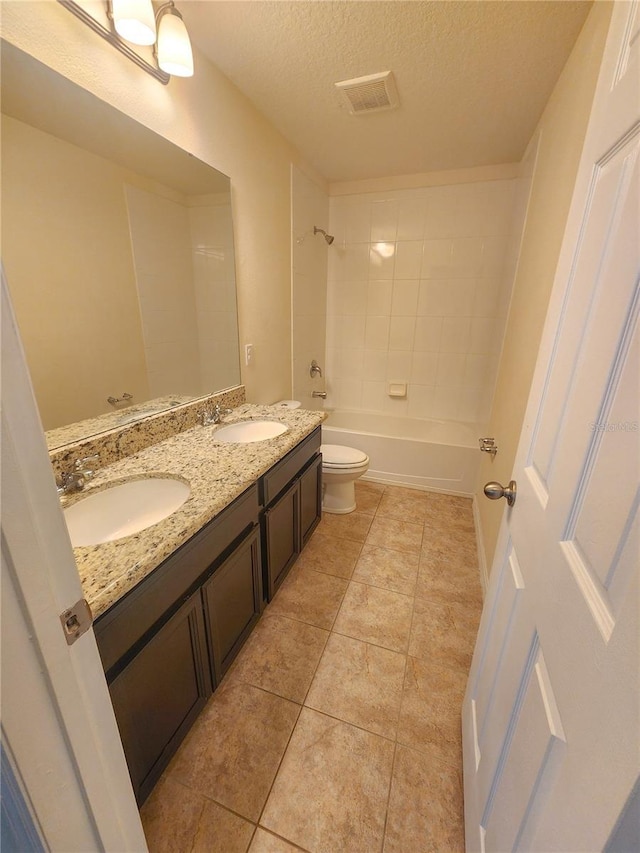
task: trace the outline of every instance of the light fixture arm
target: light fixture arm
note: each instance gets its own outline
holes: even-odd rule
[[[160,69],[153,66],[126,44],[113,29],[108,29],[87,12],[73,0],[56,0],[59,3],[105,40],[136,64],[164,85],[167,85],[170,79],[170,75]],[[107,1],[109,18],[111,22],[111,4]],[[162,5],[161,10],[173,2]]]

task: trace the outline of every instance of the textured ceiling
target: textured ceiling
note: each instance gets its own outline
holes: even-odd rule
[[[292,0],[183,0],[178,4],[195,45],[221,69],[330,182],[497,164],[519,161],[591,6],[591,2],[543,0],[372,0]],[[351,117],[333,84],[338,81],[388,70],[395,72],[401,107],[392,111]]]

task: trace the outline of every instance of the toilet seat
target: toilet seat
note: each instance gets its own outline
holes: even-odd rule
[[[320,449],[323,459],[322,463],[324,468],[340,470],[357,468],[368,466],[369,462],[369,457],[363,452],[354,448],[344,446],[329,444],[322,444]]]

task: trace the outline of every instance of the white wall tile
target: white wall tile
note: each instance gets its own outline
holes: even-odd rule
[[[389,330],[389,351],[396,350],[406,350],[411,351],[413,347],[415,324],[415,317],[393,317],[392,315]]]
[[[398,206],[398,218],[397,241],[414,240],[422,240],[424,235],[427,206],[427,201],[423,198],[412,198],[400,200]]]
[[[436,384],[439,387],[461,387],[463,383],[466,358],[464,354],[458,353],[440,353],[438,356],[438,364]]]
[[[385,381],[387,374],[387,364],[388,354],[386,349],[364,349],[363,375],[363,379],[371,381]]]
[[[408,394],[408,413],[410,417],[421,418],[427,418],[434,417],[433,412],[435,392],[435,387],[431,386],[426,386],[412,383],[409,387]]]
[[[469,420],[486,418],[490,409],[520,234],[512,234],[516,181],[496,181],[339,197],[331,200],[330,233],[343,234],[344,244],[329,262],[327,341],[327,368],[333,373],[331,399],[351,408],[357,408],[356,399],[367,411],[405,412],[414,417]],[[387,396],[387,381],[408,381],[408,395],[404,401]]]
[[[398,201],[392,200],[374,203],[371,207],[371,234],[370,239],[372,243],[384,241],[396,241],[398,217]]]
[[[414,352],[410,355],[412,360],[410,377],[413,384],[435,386],[437,379],[439,357],[439,353],[419,352]]]
[[[343,220],[344,238],[347,243],[368,243],[370,239],[371,219],[371,205],[367,202],[350,204],[343,209]],[[331,229],[335,228],[332,220],[331,225]],[[332,229],[329,233],[333,233]]]
[[[412,353],[409,351],[392,351],[388,352],[386,379],[391,382],[403,382],[408,383],[411,375]]]
[[[443,386],[435,388],[433,404],[433,417],[437,419],[450,420],[456,420],[458,416],[458,409],[461,389]]]
[[[429,317],[417,316],[416,321],[414,344],[414,349],[418,352],[439,352],[441,343],[443,317]]]
[[[440,279],[450,277],[453,252],[453,241],[449,239],[428,239],[424,241],[422,268],[420,277],[424,279]]]
[[[395,243],[383,243],[371,243],[369,257],[369,273],[368,278],[371,280],[392,280],[394,275],[395,255]]]
[[[396,245],[396,256],[394,274],[394,279],[419,279],[421,274],[423,251],[423,240],[418,241],[399,241]]]
[[[419,286],[419,280],[401,280],[395,279],[393,285],[392,306],[391,313],[395,316],[408,316],[415,317],[417,313]]]
[[[357,314],[364,315],[366,309],[368,285],[367,281],[352,281],[348,280],[343,283],[338,305],[340,312],[344,314]]]
[[[384,410],[386,382],[382,381],[373,381],[365,380],[362,384],[362,406],[363,410],[368,411],[382,412]]]
[[[443,353],[465,353],[469,350],[470,342],[471,325],[472,319],[469,317],[443,317],[442,333],[440,351]]]
[[[366,349],[374,349],[388,351],[389,343],[390,317],[384,316],[370,316],[366,318],[366,324],[365,345]]]
[[[368,315],[390,315],[392,302],[393,285],[393,281],[369,281],[368,285],[366,311]]]

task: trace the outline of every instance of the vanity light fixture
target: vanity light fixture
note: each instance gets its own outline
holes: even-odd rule
[[[165,85],[169,82],[171,76],[193,77],[193,56],[189,36],[181,15],[175,7],[173,0],[163,3],[155,12],[150,0],[106,0],[106,25],[96,18],[74,0],[57,0],[60,4],[104,39],[144,70]],[[152,46],[157,66],[148,61],[129,45]]]
[[[156,41],[156,22],[151,0],[111,0],[111,16],[116,33],[122,38],[131,43],[138,45],[153,45]]]

